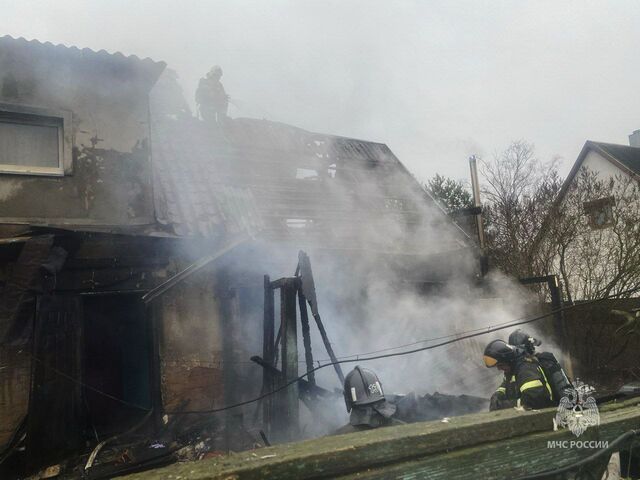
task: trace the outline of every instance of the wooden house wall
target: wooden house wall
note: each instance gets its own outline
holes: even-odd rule
[[[31,362],[29,356],[22,346],[0,345],[0,447],[7,443],[22,419],[26,415],[28,406],[30,387],[30,374]]]

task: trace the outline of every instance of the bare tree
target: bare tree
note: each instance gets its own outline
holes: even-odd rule
[[[535,249],[536,240],[545,219],[562,184],[556,168],[556,160],[545,164],[536,158],[533,145],[522,140],[514,142],[504,151],[494,155],[492,160],[481,160],[481,173],[484,179],[483,192],[485,201],[484,212],[486,226],[488,253],[492,264],[517,278],[548,273],[552,262],[551,252]]]

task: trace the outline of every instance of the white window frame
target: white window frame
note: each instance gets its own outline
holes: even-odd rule
[[[7,123],[41,126],[58,126],[58,167],[25,166],[6,164],[0,164],[0,174],[56,176],[72,175],[72,115],[69,111],[48,109],[23,105],[0,103],[0,122]]]

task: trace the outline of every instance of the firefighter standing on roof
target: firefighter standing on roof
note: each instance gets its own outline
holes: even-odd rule
[[[220,80],[223,74],[221,67],[216,65],[209,72],[206,76],[200,80],[196,93],[196,101],[202,119],[208,122],[222,124],[227,117],[229,98]]]
[[[501,340],[494,340],[487,345],[484,352],[484,361],[486,366],[490,368],[495,367],[504,372],[505,379],[491,399],[490,410],[494,410],[512,407],[521,406],[527,409],[540,409],[552,406],[556,404],[551,387],[541,367],[536,358],[521,348],[510,345]]]

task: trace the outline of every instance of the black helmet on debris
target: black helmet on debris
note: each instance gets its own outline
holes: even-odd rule
[[[508,344],[502,340],[494,340],[487,345],[484,351],[484,362],[487,367],[493,367],[500,363],[510,363],[517,358],[517,348]]]
[[[376,374],[372,371],[368,369],[357,366],[345,377],[344,394],[347,411],[350,412],[354,406],[360,406],[369,405],[386,399],[385,398],[380,382]]]
[[[376,374],[372,371],[368,369],[357,366],[345,377],[344,390],[344,397],[347,411],[351,412],[350,423],[354,425],[367,424],[373,426],[378,426],[379,418],[375,415],[378,414],[385,418],[389,418],[395,413],[396,409],[395,405],[386,401],[381,384]]]
[[[541,345],[541,341],[529,335],[528,333],[521,329],[517,329],[511,333],[508,339],[508,343],[511,345],[523,348],[528,353],[533,354],[535,351],[535,347]]]

